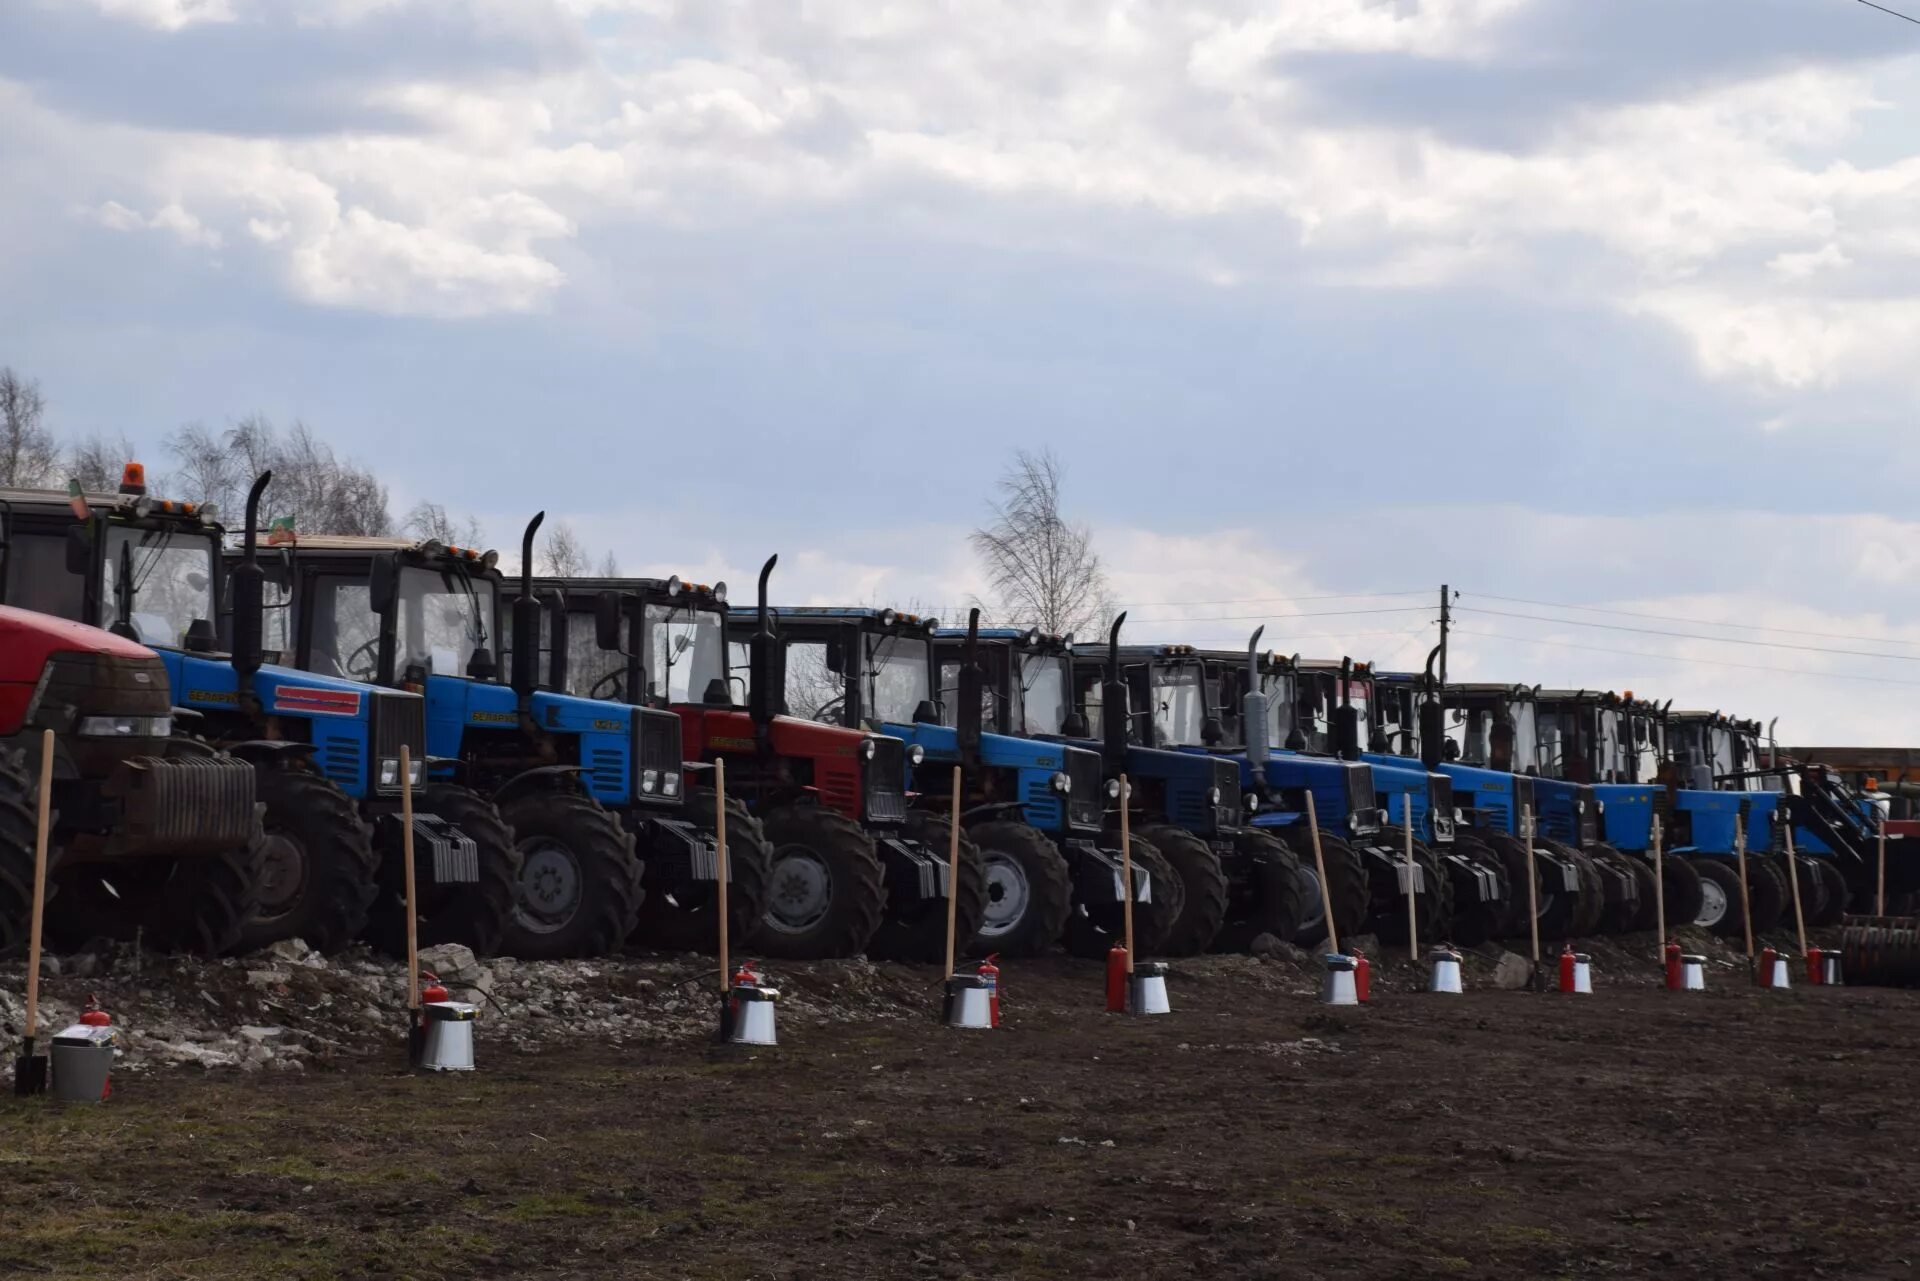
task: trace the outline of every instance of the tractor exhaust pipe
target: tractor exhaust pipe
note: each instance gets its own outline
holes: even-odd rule
[[[768,602],[768,584],[779,557],[775,554],[767,559],[759,573],[756,608],[757,630],[750,640],[749,651],[751,687],[749,711],[761,750],[767,749],[771,721],[784,710],[784,655],[773,629],[773,618]]]
[[[1360,755],[1360,738],[1355,711],[1351,704],[1351,681],[1353,669],[1353,661],[1350,656],[1343,656],[1340,671],[1341,686],[1339,708],[1340,713],[1336,736],[1336,753],[1342,760],[1357,761]]]
[[[979,629],[981,610],[975,607],[970,609],[967,636],[957,683],[956,697],[958,704],[955,713],[956,738],[963,765],[970,769],[978,765],[982,731],[982,675],[978,662]]]
[[[1253,631],[1247,646],[1247,693],[1242,700],[1242,736],[1249,762],[1254,766],[1255,781],[1264,782],[1264,766],[1271,754],[1271,745],[1268,738],[1269,703],[1260,678],[1258,648],[1264,629],[1264,624]]]
[[[541,607],[533,592],[532,583],[535,537],[545,517],[542,510],[530,520],[523,534],[518,595],[512,606],[513,648],[510,683],[521,702],[523,712],[536,687],[541,627]]]
[[[244,690],[263,662],[264,573],[258,562],[259,509],[263,495],[272,479],[272,470],[265,470],[254,480],[245,502],[241,563],[231,571],[231,660]]]
[[[1442,652],[1442,646],[1436,645],[1427,658],[1417,714],[1419,739],[1418,752],[1424,768],[1429,772],[1436,770],[1444,759],[1445,723],[1444,685],[1435,677],[1435,664]]]
[[[1110,766],[1116,770],[1124,765],[1128,751],[1130,732],[1130,713],[1127,691],[1120,675],[1119,636],[1127,615],[1122,611],[1115,619],[1110,630],[1105,676],[1102,684],[1103,732],[1103,749]]]

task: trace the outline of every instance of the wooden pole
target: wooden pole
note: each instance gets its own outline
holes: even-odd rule
[[[1536,858],[1534,841],[1535,822],[1531,806],[1522,808],[1521,820],[1525,842],[1530,931],[1533,964],[1537,967],[1541,960],[1541,948],[1539,934],[1538,891]]]
[[[717,847],[717,878],[718,954],[720,989],[723,995],[729,993],[731,978],[729,960],[729,856],[727,843],[725,765],[723,757],[714,761],[715,779],[715,818]]]
[[[1742,909],[1746,954],[1750,964],[1754,958],[1754,946],[1747,867],[1745,826],[1743,822],[1736,822],[1735,840],[1738,865],[1738,876],[1742,901]]]
[[[960,852],[962,786],[962,766],[955,764],[952,776],[947,924],[946,941],[946,971],[950,978],[955,972],[958,868]]]
[[[31,1044],[37,1033],[37,1007],[42,940],[43,916],[51,811],[51,790],[55,749],[54,730],[43,730],[38,799],[32,901],[30,911],[25,1023],[25,1040]]]
[[[1807,952],[1807,941],[1800,885],[1800,873],[1794,848],[1791,825],[1789,824],[1784,827],[1787,860],[1790,874],[1797,935],[1800,955],[1804,957]]]
[[[1413,792],[1408,792],[1403,801],[1404,850],[1406,861],[1406,893],[1408,914],[1410,959],[1417,964],[1419,960],[1419,949],[1417,933],[1416,886],[1416,868],[1413,849]]]
[[[403,743],[400,748],[399,769],[401,782],[403,871],[405,892],[406,942],[408,973],[408,1008],[413,1011],[420,1007],[420,993],[417,936],[417,917],[413,820],[413,802],[409,747]]]
[[[1339,955],[1340,951],[1325,863],[1313,794],[1309,787],[1305,794],[1310,833],[1323,911],[1323,922],[1326,928],[1329,947],[1334,954]]]
[[[1134,937],[1133,882],[1130,843],[1130,785],[1125,774],[1120,776],[1120,816],[1123,874],[1123,913],[1127,974],[1134,973]]]
[[[1878,865],[1876,903],[1876,915],[1883,917],[1886,913],[1886,896],[1885,891],[1886,869],[1886,833],[1887,815],[1886,811],[1878,811],[1879,820],[1877,837],[1878,849],[1877,859]]]
[[[1667,932],[1664,903],[1663,850],[1663,831],[1659,816],[1655,814],[1652,820],[1651,835],[1656,893],[1658,944],[1657,958],[1664,964]]]

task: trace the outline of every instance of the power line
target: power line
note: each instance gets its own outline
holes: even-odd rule
[[[1312,602],[1330,600],[1387,598],[1430,595],[1429,589],[1408,591],[1339,593],[1317,595],[1260,597],[1205,601],[1150,601],[1117,603],[1116,608],[1183,607],[1196,607],[1272,603]]]
[[[1553,602],[1476,592],[1471,595],[1486,599],[1533,606],[1655,621],[1676,622],[1727,629],[1877,643],[1894,643],[1920,646],[1920,641],[1907,641],[1896,638],[1735,623],[1692,617],[1640,612],[1600,607]]]
[[[1896,654],[1877,651],[1860,651],[1731,637],[1720,637],[1575,619],[1567,619],[1458,605],[1458,612],[1479,614],[1566,626],[1573,626],[1702,641],[1713,643],[1900,661],[1920,662],[1920,655]]]
[[[1871,0],[1857,0],[1862,4],[1906,21],[1920,25],[1920,19],[1908,15],[1875,3]]]
[[[1644,651],[1585,645],[1576,643],[1455,627],[1455,633],[1523,643],[1703,666],[1727,668],[1822,679],[1862,681],[1880,684],[1920,687],[1920,682],[1872,675],[1783,668]]]

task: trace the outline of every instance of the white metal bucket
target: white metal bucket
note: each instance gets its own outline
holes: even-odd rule
[[[1326,968],[1321,999],[1322,1003],[1333,1005],[1358,1005],[1354,958],[1339,954],[1326,954],[1323,958]]]
[[[1128,1009],[1130,1013],[1145,1015],[1163,1015],[1171,1012],[1166,982],[1167,966],[1162,962],[1139,962],[1128,984]]]
[[[734,988],[732,994],[735,1010],[730,1037],[731,1043],[770,1046],[777,1044],[775,1009],[779,992],[772,988],[742,985]]]
[[[1428,991],[1432,993],[1455,994],[1464,993],[1461,970],[1461,959],[1458,954],[1444,949],[1436,949],[1430,956],[1430,979]]]
[[[1785,956],[1776,956],[1763,986],[1776,989],[1788,989],[1791,985],[1789,962]]]
[[[473,1030],[480,1007],[471,1003],[448,1001],[426,1003],[423,1007],[425,1022],[425,1038],[420,1067],[429,1071],[471,1071],[475,1069]]]
[[[50,1057],[53,1094],[62,1102],[101,1102],[107,1094],[116,1038],[114,1028],[74,1024],[52,1038]]]
[[[1706,958],[1702,955],[1688,954],[1682,956],[1682,991],[1700,991],[1706,988],[1704,970]]]
[[[1590,959],[1587,954],[1575,954],[1575,961],[1573,971],[1573,986],[1572,990],[1574,994],[1592,994]]]
[[[973,976],[953,976],[947,980],[945,1001],[947,1026],[959,1028],[991,1029],[990,993],[986,980]]]

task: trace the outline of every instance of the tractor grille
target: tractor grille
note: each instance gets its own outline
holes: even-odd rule
[[[874,744],[874,755],[866,763],[866,816],[871,823],[890,824],[904,822],[906,815],[904,784],[905,766],[905,745],[901,739],[883,736],[875,736],[867,740]]]
[[[1345,768],[1349,813],[1372,810],[1379,806],[1373,783],[1370,766],[1362,763],[1350,763]]]
[[[1429,774],[1429,812],[1428,837],[1438,843],[1450,842],[1453,838],[1455,809],[1451,779],[1443,774]]]
[[[1065,770],[1071,785],[1068,801],[1068,822],[1071,827],[1082,830],[1099,830],[1103,823],[1105,794],[1101,756],[1087,749],[1067,748],[1065,752]]]
[[[685,795],[685,778],[672,796],[665,795],[665,780],[668,774],[683,774],[680,720],[676,713],[637,708],[634,713],[633,742],[634,777],[632,794],[639,799],[653,799],[656,794],[663,803],[678,804]],[[644,793],[639,786],[641,774],[652,770],[659,781],[654,795]]]
[[[366,760],[360,743],[353,735],[318,735],[315,744],[320,771],[349,795],[360,795],[363,778],[367,778]],[[397,795],[398,790],[398,782],[389,790]]]
[[[412,761],[421,763],[424,778],[425,744],[425,701],[421,696],[395,691],[375,691],[371,700],[369,733],[375,760],[397,759],[404,745]],[[398,793],[398,778],[392,786],[378,788],[382,793]]]
[[[1513,777],[1513,810],[1511,827],[1514,832],[1520,831],[1519,824],[1523,814],[1532,813],[1537,819],[1538,813],[1535,803],[1533,781],[1529,776],[1517,775]]]
[[[150,854],[209,854],[246,845],[255,827],[255,774],[252,766],[236,758],[208,753],[165,758],[141,757],[129,761],[108,782],[106,792],[122,801],[122,820],[114,836],[127,850]]]
[[[1236,826],[1240,823],[1239,767],[1233,761],[1219,760],[1215,762],[1212,786],[1218,792],[1219,800],[1212,808],[1213,823],[1210,830],[1216,833],[1224,829]]]

